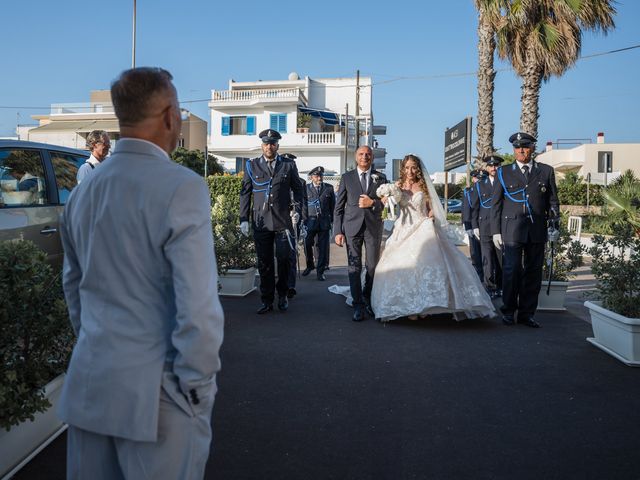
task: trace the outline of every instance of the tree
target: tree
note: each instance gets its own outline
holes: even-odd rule
[[[495,72],[494,67],[494,55],[496,47],[495,33],[501,20],[501,10],[509,5],[506,0],[474,0],[478,13],[478,107],[476,131],[477,135],[476,148],[479,161],[494,152],[493,140],[494,134],[494,115],[493,104]]]
[[[528,133],[538,138],[539,98],[542,82],[547,81],[553,76],[562,76],[577,60],[581,50],[583,30],[600,31],[605,34],[614,27],[613,17],[616,13],[613,0],[510,0],[508,9],[504,13],[501,24],[497,31],[498,51],[500,57],[509,61],[522,81],[520,130]]]
[[[170,155],[173,161],[192,170],[201,176],[204,176],[204,153],[199,150],[189,150],[182,147],[179,147]],[[217,158],[212,155],[208,155],[207,172],[209,175],[222,174],[224,171],[223,167],[219,164]]]

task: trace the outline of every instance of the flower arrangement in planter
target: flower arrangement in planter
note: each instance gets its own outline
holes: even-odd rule
[[[28,456],[62,427],[62,423],[56,418],[51,408],[50,398],[56,398],[62,385],[61,376],[66,370],[75,339],[70,323],[61,285],[60,273],[54,271],[47,262],[45,253],[30,241],[12,240],[0,242],[0,326],[0,448],[0,476],[5,473]]]
[[[212,200],[212,206],[211,217],[221,295],[235,295],[244,296],[254,289],[255,268],[257,261],[254,245],[252,239],[242,235],[239,229],[239,197],[242,179],[237,176],[213,176],[208,179]]]
[[[307,133],[311,125],[312,120],[312,116],[307,113],[302,113],[298,112],[297,119],[297,129],[298,133]]]

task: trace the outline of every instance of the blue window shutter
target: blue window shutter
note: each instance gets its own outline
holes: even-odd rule
[[[256,131],[256,117],[254,116],[248,116],[247,119],[246,123],[247,127],[247,135],[255,135]]]
[[[270,117],[270,129],[278,131],[278,115],[276,114],[271,114]]]
[[[286,133],[287,131],[287,115],[285,114],[281,114],[280,116],[279,129],[278,131],[281,133]]]
[[[222,124],[221,133],[224,137],[230,135],[231,123],[231,118],[227,116],[226,117],[222,117]]]

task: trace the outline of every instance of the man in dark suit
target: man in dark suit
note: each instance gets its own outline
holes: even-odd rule
[[[307,201],[307,220],[306,224],[307,234],[305,241],[306,268],[301,275],[307,276],[315,267],[318,281],[325,281],[324,272],[328,266],[328,254],[331,228],[336,200],[334,190],[331,185],[323,183],[324,167],[318,166],[310,171],[311,183],[306,185]],[[313,249],[316,237],[318,255],[317,262],[314,262]]]
[[[486,166],[486,175],[475,185],[476,195],[478,200],[474,207],[473,216],[477,223],[480,240],[482,259],[484,282],[487,291],[492,299],[501,296],[502,290],[502,250],[496,248],[493,242],[491,224],[492,198],[495,184],[497,183],[496,172],[499,165],[504,162],[504,159],[496,155],[492,155],[482,159]]]
[[[268,129],[259,133],[262,143],[262,156],[247,161],[240,194],[240,228],[243,235],[249,236],[249,219],[252,219],[253,233],[257,256],[260,276],[260,287],[262,304],[257,313],[263,314],[273,310],[273,303],[276,290],[278,294],[278,307],[282,312],[288,309],[288,278],[290,267],[290,250],[296,248],[291,216],[289,208],[291,203],[291,192],[293,192],[296,213],[304,220],[306,213],[301,208],[303,200],[303,187],[294,161],[277,155],[278,145],[281,136],[276,130]],[[278,283],[275,282],[274,255],[274,242],[278,273]]]
[[[508,138],[514,148],[515,163],[498,169],[492,204],[492,217],[491,226],[494,242],[497,248],[503,247],[503,324],[514,325],[516,310],[518,323],[534,328],[541,327],[534,319],[541,287],[545,243],[547,239],[547,220],[557,221],[559,206],[554,171],[552,167],[532,160],[536,139],[527,133],[519,132]]]
[[[384,205],[375,192],[378,187],[387,182],[384,174],[372,168],[373,152],[369,146],[361,146],[356,151],[356,169],[344,173],[341,178],[334,213],[334,225],[335,243],[339,246],[347,245],[348,269],[351,294],[355,311],[352,319],[358,322],[364,320],[367,314],[376,317],[370,306],[370,299],[375,269],[379,259],[383,229],[382,216]],[[364,242],[366,250],[366,272],[364,290],[361,283],[362,259],[362,248]]]
[[[475,169],[470,172],[472,182],[471,186],[467,187],[463,190],[462,207],[462,220],[463,226],[468,236],[471,261],[481,281],[483,281],[483,272],[481,250],[479,238],[479,231],[477,221],[477,217],[473,217],[472,213],[478,201],[477,192],[474,186],[478,181],[482,174],[481,170]]]

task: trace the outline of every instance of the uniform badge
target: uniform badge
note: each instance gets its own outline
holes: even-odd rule
[[[540,190],[541,190],[542,193],[546,192],[546,187],[543,185]]]

